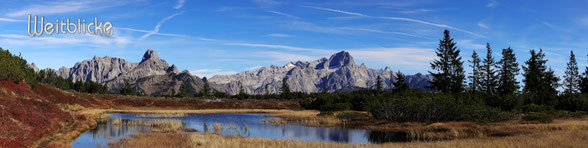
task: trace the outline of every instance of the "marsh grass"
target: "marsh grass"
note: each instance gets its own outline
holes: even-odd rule
[[[213,123],[213,129],[212,133],[216,134],[229,133],[234,133],[235,136],[244,136],[248,137],[251,134],[249,129],[246,123],[245,123],[241,126],[237,126],[236,124],[232,123],[229,124]],[[209,132],[208,128],[209,128],[207,123],[204,124],[204,129],[205,133],[208,133]]]
[[[144,118],[175,118],[184,117],[185,115],[185,113],[158,113],[154,114],[138,114],[137,117]]]
[[[112,125],[116,127],[125,126],[138,126],[147,127],[150,131],[155,132],[179,132],[183,130],[184,126],[184,125],[181,121],[175,120],[127,120],[123,120],[119,118],[112,120]]]

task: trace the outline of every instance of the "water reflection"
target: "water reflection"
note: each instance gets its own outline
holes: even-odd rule
[[[183,117],[171,118],[171,120],[176,120],[183,123],[185,128],[192,128],[204,132],[216,132],[222,135],[239,135],[247,137],[255,137],[275,139],[281,139],[309,141],[335,142],[352,144],[361,143],[366,143],[371,144],[375,143],[390,142],[408,141],[408,135],[400,133],[380,132],[358,129],[331,128],[321,127],[309,127],[298,125],[277,125],[264,124],[262,120],[274,120],[279,118],[271,117],[265,117],[266,114],[232,113],[223,113],[221,114],[189,114]],[[115,141],[123,137],[129,137],[132,133],[147,132],[150,130],[146,127],[140,126],[113,126],[111,119],[109,122],[100,124],[94,129],[88,131],[82,134],[72,143],[72,147],[94,147],[107,146],[109,141]],[[163,118],[139,118],[134,114],[111,114],[111,118],[116,119],[122,119],[121,122],[130,122],[134,120],[158,120]],[[170,120],[169,117],[164,119]]]

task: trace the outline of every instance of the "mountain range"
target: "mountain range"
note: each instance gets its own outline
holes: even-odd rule
[[[300,61],[290,62],[283,66],[275,66],[263,67],[253,71],[246,71],[231,75],[217,75],[207,80],[213,91],[224,92],[230,94],[235,94],[239,93],[241,86],[248,94],[281,93],[282,80],[286,80],[291,90],[301,92],[319,92],[326,88],[329,92],[344,91],[349,91],[368,88],[375,88],[376,77],[380,76],[385,84],[396,81],[394,77],[395,72],[388,67],[384,69],[376,69],[368,68],[363,64],[357,66],[349,52],[342,51],[332,55],[329,59],[323,58],[310,62]],[[106,56],[98,57],[78,62],[71,68],[62,67],[57,70],[49,69],[54,75],[75,81],[87,82],[92,81],[104,84],[112,91],[117,91],[129,84],[135,90],[147,95],[170,94],[179,92],[182,84],[186,85],[186,90],[190,93],[200,92],[203,88],[205,80],[191,74],[186,70],[179,72],[175,65],[170,65],[164,60],[159,58],[156,51],[148,49],[140,62],[136,63],[119,58]],[[411,88],[419,88],[424,89],[433,78],[429,75],[418,74],[412,75],[406,75],[406,81]],[[37,66],[33,63],[28,65],[37,71]],[[389,84],[384,86],[384,90],[390,88]]]

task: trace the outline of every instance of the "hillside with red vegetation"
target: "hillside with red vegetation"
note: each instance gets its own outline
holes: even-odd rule
[[[30,145],[42,137],[64,126],[65,123],[71,121],[73,118],[71,114],[60,109],[57,105],[54,100],[58,100],[62,98],[47,97],[38,93],[23,81],[18,84],[8,81],[0,81],[0,145],[8,147],[25,147]],[[46,89],[46,94],[52,94],[58,96],[67,96],[62,91]],[[38,85],[38,88],[43,88],[43,85]]]
[[[223,99],[201,98],[164,98],[150,97],[128,96],[108,94],[92,94],[64,91],[45,84],[39,84],[33,89],[24,81],[17,83],[10,81],[0,81],[0,147],[29,147],[43,137],[74,123],[75,121],[86,120],[85,116],[66,111],[62,109],[63,105],[78,105],[87,108],[137,109],[215,109],[222,108],[243,109],[247,108],[256,109],[299,109],[300,107],[297,101],[291,100],[259,100],[251,99],[245,100]]]

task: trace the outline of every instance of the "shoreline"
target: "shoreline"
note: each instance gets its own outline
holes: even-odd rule
[[[541,136],[541,133],[570,133],[588,137],[588,118],[568,118],[566,119],[557,119],[552,123],[538,123],[515,121],[494,123],[486,125],[480,125],[468,122],[444,122],[427,124],[421,123],[388,123],[375,127],[367,125],[359,126],[350,126],[346,125],[342,128],[356,128],[372,130],[393,131],[406,131],[425,139],[437,139],[440,141],[421,141],[417,140],[410,142],[400,142],[406,145],[413,143],[437,143],[474,140],[496,139],[515,137]],[[336,118],[332,116],[317,116],[318,111],[310,110],[302,110],[298,111],[294,110],[256,109],[211,109],[189,110],[145,110],[135,109],[131,110],[117,109],[84,109],[75,113],[87,115],[87,121],[68,126],[72,131],[61,130],[51,135],[50,138],[44,138],[38,141],[33,147],[48,146],[57,146],[59,147],[68,146],[82,133],[96,126],[102,115],[109,113],[146,113],[150,114],[169,113],[200,114],[225,113],[273,113],[265,116],[278,117],[284,120],[322,120]],[[339,143],[315,142],[324,147],[339,147]],[[285,124],[300,124],[304,126],[317,126],[312,122],[283,123]],[[324,124],[323,127],[342,127],[341,124]],[[281,139],[253,138],[263,141],[278,141]],[[288,143],[299,143],[297,145],[308,142],[292,140],[294,142],[285,142]],[[388,145],[391,143],[384,143],[382,144],[373,144],[373,146]],[[199,134],[211,134],[209,133],[192,133],[190,137]],[[241,137],[237,140],[251,141],[243,138],[250,138],[248,137]],[[233,139],[236,137],[217,135],[226,138]],[[139,135],[149,137],[149,133],[143,133],[147,135]],[[400,143],[393,143],[394,146]],[[346,121],[339,120],[342,122],[350,122]],[[131,138],[129,140],[135,140]]]

